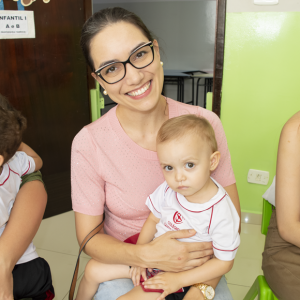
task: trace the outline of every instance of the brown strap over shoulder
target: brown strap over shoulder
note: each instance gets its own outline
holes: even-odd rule
[[[78,274],[80,258],[81,253],[89,240],[95,235],[103,228],[104,222],[104,216],[102,222],[87,235],[81,244],[78,257],[77,260],[73,277],[71,284],[69,295],[69,300],[73,300]]]

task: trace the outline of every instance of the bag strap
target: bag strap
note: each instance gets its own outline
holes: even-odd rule
[[[80,248],[79,253],[76,264],[75,269],[72,280],[69,295],[69,300],[73,300],[74,293],[76,285],[78,274],[80,258],[81,253],[89,240],[101,230],[103,226],[100,225],[102,225],[104,221],[104,216],[102,222],[89,233],[85,238],[81,244]]]

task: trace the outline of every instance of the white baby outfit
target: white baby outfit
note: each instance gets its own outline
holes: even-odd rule
[[[160,221],[156,226],[157,232],[155,235],[156,238],[168,231],[173,231],[185,229],[194,229],[198,232],[192,237],[178,240],[184,242],[203,242],[212,241],[214,254],[219,260],[229,261],[234,259],[240,242],[239,229],[239,216],[230,198],[223,187],[218,184],[215,180],[211,178],[218,187],[218,191],[216,195],[207,202],[202,204],[188,202],[184,196],[172,190],[165,181],[147,199],[146,204],[152,212]]]
[[[22,182],[21,177],[27,174],[33,173],[35,169],[35,164],[34,160],[23,152],[17,152],[8,162],[3,165],[3,169],[0,175],[0,236],[1,236],[9,219],[10,214],[17,194],[19,190],[21,182]],[[35,247],[32,242],[17,263],[18,264],[24,263],[32,260],[38,257],[38,255],[35,250]]]

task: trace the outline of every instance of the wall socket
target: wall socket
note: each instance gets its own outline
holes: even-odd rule
[[[247,181],[250,183],[260,184],[263,185],[267,185],[269,180],[269,172],[265,171],[250,169],[248,173]]]

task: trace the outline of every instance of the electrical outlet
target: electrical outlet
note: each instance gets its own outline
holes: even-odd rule
[[[260,184],[263,185],[267,185],[269,180],[269,172],[265,171],[250,169],[248,173],[247,181],[250,183]]]

